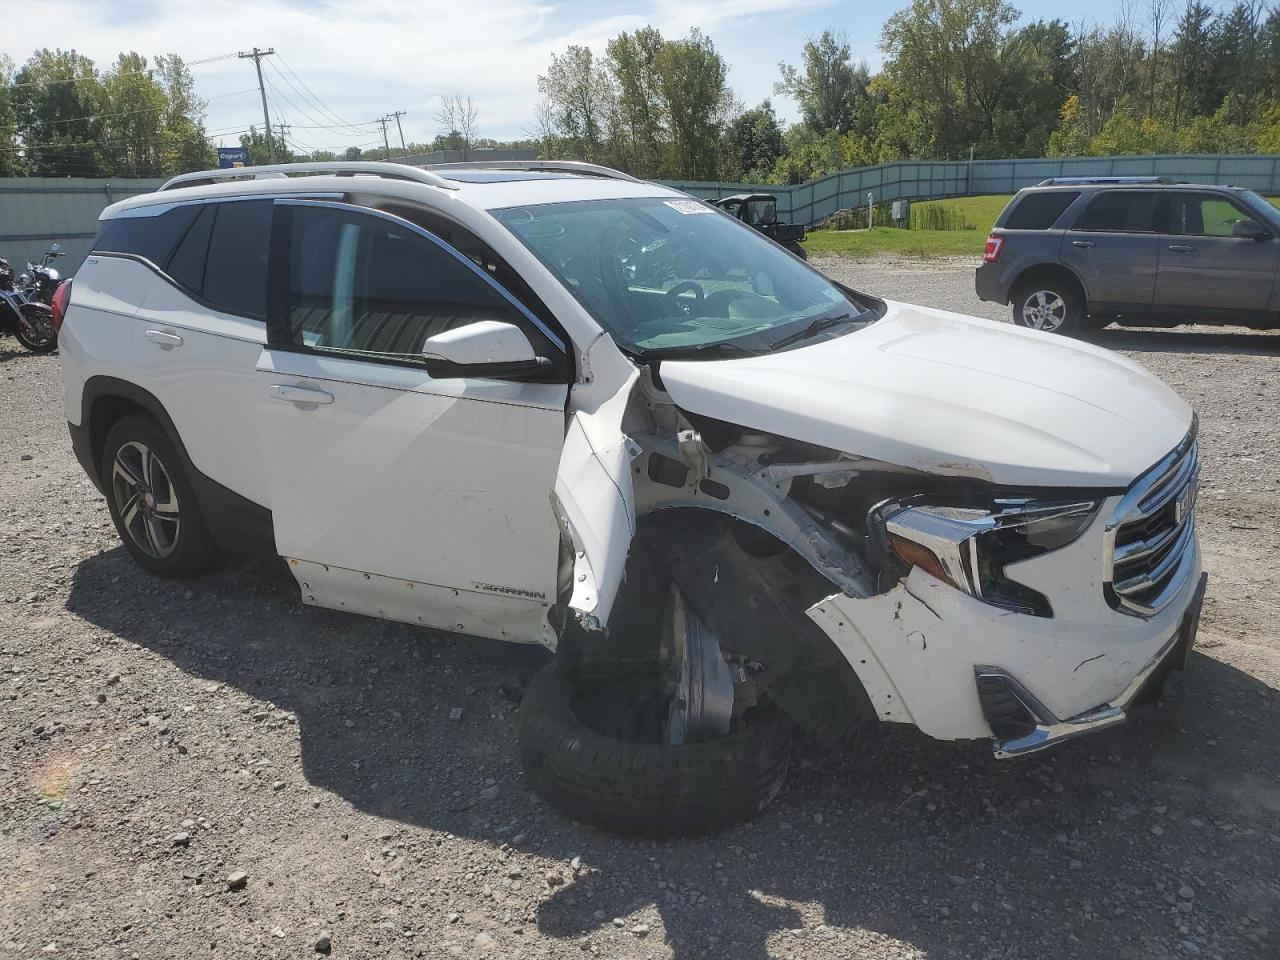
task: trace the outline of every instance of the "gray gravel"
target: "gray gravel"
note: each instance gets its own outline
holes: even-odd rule
[[[832,755],[804,745],[780,799],[751,825],[690,842],[626,841],[563,821],[530,795],[516,761],[514,689],[539,662],[538,652],[302,607],[292,582],[272,567],[234,562],[190,585],[152,579],[127,560],[98,496],[69,454],[57,359],[10,352],[12,340],[0,347],[0,801],[0,956],[137,958],[362,957],[510,956],[904,958],[1275,958],[1280,951],[1280,600],[1277,579],[1280,401],[1274,380],[1280,337],[1201,328],[1172,331],[1103,331],[1098,341],[1139,358],[1194,402],[1201,416],[1205,473],[1201,526],[1211,580],[1200,644],[1162,703],[1121,728],[1014,765],[995,764],[979,746],[937,744],[899,728],[877,731],[852,750]],[[971,267],[828,263],[823,266],[875,294],[1002,317],[973,300]]]

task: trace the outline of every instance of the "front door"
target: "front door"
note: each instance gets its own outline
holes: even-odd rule
[[[560,532],[551,503],[565,432],[566,384],[473,378],[434,379],[424,370],[420,348],[430,335],[483,319],[516,323],[542,353],[563,349],[563,344],[471,261],[427,232],[395,217],[324,201],[277,201],[274,226],[268,343],[258,364],[258,408],[272,499],[277,551],[288,560],[308,603],[499,639],[553,643],[546,615],[556,596]]]
[[[1221,310],[1264,311],[1268,307],[1280,262],[1280,244],[1273,236],[1266,239],[1236,238],[1233,234],[1235,223],[1254,216],[1224,195],[1180,190],[1170,192],[1165,229],[1159,239],[1159,263],[1155,303],[1173,307]]]
[[[1149,306],[1153,300],[1158,259],[1156,227],[1156,214],[1159,196],[1155,190],[1123,190],[1108,189],[1100,191],[1093,197],[1076,222],[1064,232],[1060,254],[1061,262],[1072,268],[1085,284],[1090,303],[1116,306]]]

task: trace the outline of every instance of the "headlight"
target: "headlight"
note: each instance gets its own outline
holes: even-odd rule
[[[909,567],[916,566],[972,596],[1001,607],[1039,616],[1053,616],[1049,602],[1042,594],[1005,576],[1005,566],[1069,545],[1091,524],[1102,501],[1044,501],[1028,499],[1002,499],[978,506],[889,501],[872,509],[870,528],[878,532],[885,555]]]

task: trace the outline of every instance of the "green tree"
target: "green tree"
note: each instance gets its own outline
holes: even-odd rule
[[[807,40],[803,48],[801,69],[780,61],[781,80],[774,84],[774,93],[791,97],[799,106],[805,124],[819,134],[831,131],[845,133],[851,129],[859,101],[865,98],[869,76],[865,63],[855,68],[852,64],[847,36],[826,30],[817,38]]]
[[[164,90],[149,70],[146,58],[136,53],[121,53],[113,67],[102,75],[100,107],[101,140],[97,148],[99,167],[104,176],[143,177],[159,175],[161,168],[160,158],[163,150],[162,133],[166,99]]]
[[[165,94],[165,104],[162,116],[162,135],[159,173],[169,175],[210,167],[216,163],[216,154],[205,134],[205,102],[195,95],[193,80],[189,69],[179,55],[171,54],[155,58],[155,74]]]
[[[683,177],[711,180],[716,178],[720,169],[720,142],[724,128],[738,105],[727,83],[728,66],[710,39],[695,28],[686,39],[666,42],[659,52],[655,63],[668,120],[672,154],[675,159],[674,169]]]
[[[102,86],[92,61],[74,51],[41,49],[34,54],[14,76],[11,89],[17,129],[26,156],[28,172],[36,176],[98,176],[102,173],[97,155],[102,139],[102,126],[99,116],[103,98]]]
[[[725,174],[730,177],[750,181],[764,180],[772,176],[774,167],[783,154],[784,147],[782,130],[770,100],[765,100],[757,107],[744,112],[729,122],[725,134]]]
[[[625,32],[609,41],[607,48],[607,68],[616,92],[608,127],[616,161],[631,173],[643,177],[659,176],[665,170],[664,144],[667,138],[668,116],[658,70],[658,59],[666,43],[658,30],[647,26],[629,34]]]
[[[607,72],[587,46],[570,45],[562,56],[552,55],[552,62],[546,74],[538,77],[538,89],[551,105],[557,133],[575,158],[590,161],[605,160],[605,138],[606,126],[613,109],[613,90]]]
[[[17,122],[13,99],[15,92],[12,88],[13,76],[13,61],[7,56],[0,53],[0,177],[10,177],[19,175],[24,169],[19,155],[17,136]]]

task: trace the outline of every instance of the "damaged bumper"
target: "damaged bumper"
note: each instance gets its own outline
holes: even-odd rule
[[[1038,617],[1002,609],[967,595],[917,568],[889,592],[866,598],[837,594],[815,604],[806,613],[826,632],[855,670],[882,721],[913,724],[930,737],[946,740],[991,738],[996,756],[1016,756],[1121,722],[1131,706],[1156,698],[1169,670],[1180,669],[1195,635],[1204,588],[1198,547],[1193,544],[1182,558],[1181,590],[1159,613],[1144,619],[1119,613],[1106,604],[1101,577],[1101,536],[1090,530],[1074,545],[1021,565],[1017,578],[1053,599],[1054,616]]]

